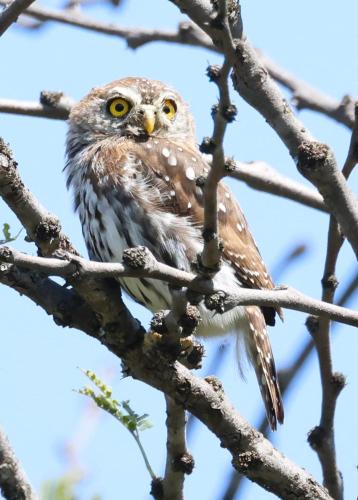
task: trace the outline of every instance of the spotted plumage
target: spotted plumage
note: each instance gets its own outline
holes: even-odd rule
[[[75,208],[79,215],[90,258],[106,262],[121,261],[124,249],[140,245],[148,248],[158,260],[172,266],[189,271],[202,247],[203,207],[204,180],[210,168],[197,148],[193,120],[186,105],[178,94],[160,82],[138,78],[125,78],[93,90],[72,109],[69,122],[66,171],[67,185],[73,189]],[[244,340],[245,349],[255,370],[271,427],[275,429],[278,421],[283,422],[283,408],[272,354],[265,324],[274,325],[275,310],[268,308],[239,306],[222,314],[212,313],[200,302],[199,307],[202,319],[198,332],[200,336],[221,335],[233,331]],[[214,278],[216,287],[230,293],[238,293],[241,287],[273,289],[273,284],[250,232],[245,218],[231,191],[223,182],[218,186],[218,216],[221,238],[224,244],[223,265]],[[119,281],[128,294],[153,312],[171,307],[171,295],[167,284],[158,280],[148,279],[124,278]]]

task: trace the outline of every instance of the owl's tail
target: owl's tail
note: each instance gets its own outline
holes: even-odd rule
[[[264,317],[259,307],[253,306],[245,307],[248,322],[245,334],[245,346],[249,359],[255,370],[263,401],[264,401],[267,417],[272,430],[276,430],[277,426],[277,422],[283,423],[284,417],[284,412],[282,399],[277,377],[275,365]]]

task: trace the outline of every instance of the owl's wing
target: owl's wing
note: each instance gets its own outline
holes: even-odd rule
[[[202,182],[207,175],[209,169],[208,165],[198,151],[190,146],[161,139],[163,140],[154,140],[146,144],[137,144],[135,153],[146,173],[162,194],[161,199],[163,211],[168,211],[192,218],[193,222],[200,227],[203,227],[204,214]],[[229,188],[221,181],[218,187],[218,209],[219,233],[224,245],[223,258],[231,264],[235,270],[237,277],[244,287],[262,289],[273,289],[274,285],[248,227],[244,214]],[[267,323],[272,326],[275,322],[275,309],[267,307],[262,309]]]

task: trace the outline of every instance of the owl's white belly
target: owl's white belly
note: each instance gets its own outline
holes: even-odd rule
[[[127,206],[111,203],[103,196],[99,198],[93,191],[89,193],[87,185],[86,202],[79,205],[79,212],[84,236],[91,258],[105,262],[121,262],[124,250],[131,247],[140,246],[147,246],[158,260],[190,272],[190,264],[187,254],[187,249],[183,243],[173,236],[183,229],[183,223],[188,234],[187,243],[191,245],[191,255],[195,255],[201,251],[202,245],[199,229],[193,227],[187,219],[173,214],[152,213],[145,218],[141,225],[136,219],[134,202]],[[172,304],[172,297],[168,286],[165,282],[148,278],[124,278],[119,280],[123,288],[131,297],[154,313],[163,309],[170,309]],[[243,307],[237,307],[223,314],[211,311],[201,302],[198,307],[202,319],[198,331],[199,335],[204,336],[223,335],[233,330],[237,330],[246,319]],[[233,268],[225,261],[220,271],[215,275],[215,289],[226,290],[233,294],[240,289],[240,283],[236,277]],[[95,217],[96,211],[101,214],[100,220]]]

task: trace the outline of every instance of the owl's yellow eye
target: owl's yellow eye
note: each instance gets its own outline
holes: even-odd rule
[[[115,117],[122,117],[126,115],[130,110],[131,109],[131,105],[126,99],[118,97],[111,100],[108,104],[108,110],[111,115]]]
[[[163,105],[162,110],[169,119],[172,120],[176,114],[177,108],[175,101],[171,100],[172,99],[168,99],[164,101]]]

